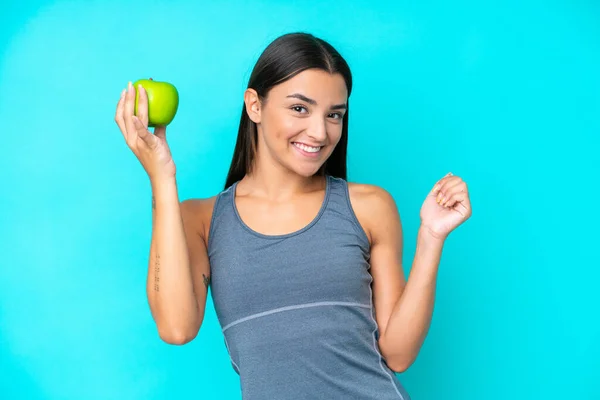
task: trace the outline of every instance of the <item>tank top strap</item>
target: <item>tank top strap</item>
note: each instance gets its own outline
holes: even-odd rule
[[[235,188],[238,182],[236,182],[217,194],[213,208],[209,230],[207,249],[210,255],[215,242],[214,237],[216,236],[217,230],[223,230],[227,231],[231,229],[232,225],[235,221],[233,217],[234,213],[232,207],[233,201],[233,197],[235,194]]]
[[[343,227],[353,230],[360,245],[366,252],[370,247],[369,240],[356,215],[351,203],[348,183],[345,179],[326,175],[327,187],[323,205],[317,217],[308,226],[294,234],[311,231],[326,229],[324,224],[330,227],[335,226],[343,230]],[[243,225],[234,206],[234,199],[237,182],[218,194],[214,204],[209,230],[208,249],[209,255],[214,245],[214,238],[239,234],[237,230]],[[270,239],[290,236],[290,235],[271,236]]]
[[[345,179],[331,176],[328,175],[330,190],[329,200],[327,204],[328,211],[336,216],[336,219],[342,219],[347,221],[351,225],[365,249],[370,249],[370,244],[367,235],[357,217],[351,202],[348,182]]]

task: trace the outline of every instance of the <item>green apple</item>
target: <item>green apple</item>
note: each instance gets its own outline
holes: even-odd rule
[[[148,99],[148,127],[164,126],[168,125],[174,118],[178,108],[179,99],[178,92],[173,84],[166,82],[156,81],[151,78],[147,79],[140,79],[133,84],[136,90],[135,107],[135,116],[137,114],[139,94],[138,85],[140,83],[147,93]]]

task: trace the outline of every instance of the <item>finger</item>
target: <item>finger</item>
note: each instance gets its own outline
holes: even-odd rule
[[[456,194],[460,193],[464,193],[468,195],[466,184],[464,181],[461,181],[444,192],[444,194],[442,198],[439,202],[439,204],[443,206],[447,206],[451,197]]]
[[[445,182],[442,186],[435,200],[441,204],[447,199],[448,199],[450,195],[454,193],[454,189],[464,183],[464,181],[457,177],[453,177],[456,179],[450,179]]]
[[[137,107],[134,107],[135,114],[146,128],[148,127],[148,99],[146,91],[140,83],[138,86],[136,95],[137,103]]]
[[[166,126],[156,126],[154,129],[154,135],[164,140],[166,140]]]
[[[462,182],[462,178],[454,176],[452,176],[445,178],[445,179],[441,184],[437,194],[436,200],[439,202],[444,195],[448,192],[448,189],[454,186],[458,183]]]
[[[135,133],[136,129],[132,118],[134,114],[135,90],[129,81],[127,92],[125,97],[124,116],[125,123],[127,130],[128,136],[128,140],[133,141],[135,138]]]
[[[447,173],[444,177],[437,181],[432,190],[432,194],[433,192],[434,194],[438,192],[443,184],[446,180],[453,176],[452,172]]]
[[[468,194],[465,192],[457,192],[452,195],[447,202],[445,208],[453,208],[467,218],[470,214],[469,210],[470,208],[470,202]]]
[[[124,89],[121,93],[120,98],[117,104],[115,116],[115,121],[117,124],[119,128],[125,139],[127,139],[127,133],[125,123],[123,116],[124,107],[126,90]]]
[[[136,116],[132,116],[131,118],[135,127],[135,131],[140,139],[142,139],[150,148],[154,148],[156,146],[156,142],[157,138],[154,137],[146,128],[142,123],[140,119]]]

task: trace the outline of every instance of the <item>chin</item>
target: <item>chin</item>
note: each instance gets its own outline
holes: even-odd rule
[[[306,178],[311,177],[318,173],[319,169],[321,168],[323,164],[307,164],[301,165],[295,164],[288,165],[288,169],[289,169],[298,175]]]

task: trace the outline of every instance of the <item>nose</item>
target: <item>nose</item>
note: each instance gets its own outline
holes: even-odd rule
[[[315,116],[308,131],[308,135],[317,142],[320,143],[324,142],[327,136],[326,123],[324,119]]]

